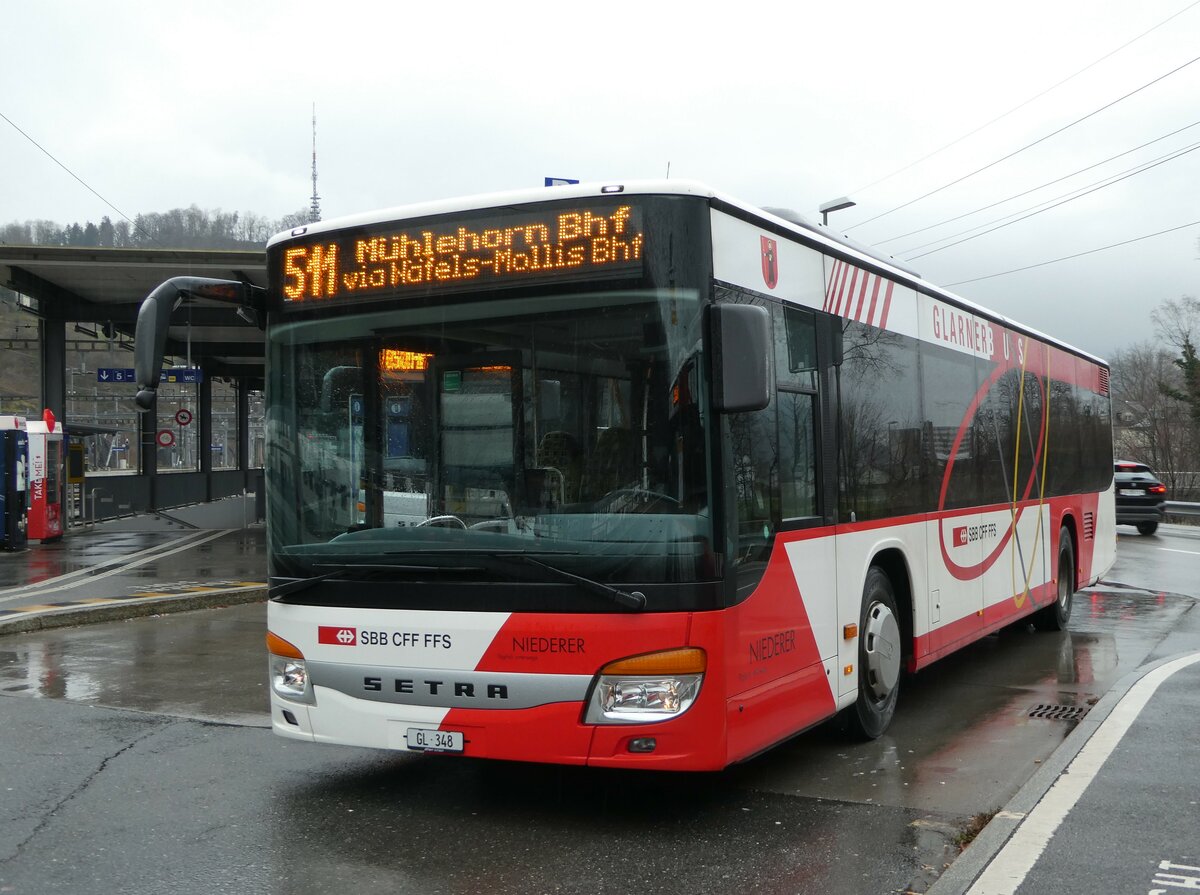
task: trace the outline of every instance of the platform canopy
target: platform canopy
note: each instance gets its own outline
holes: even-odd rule
[[[0,283],[30,299],[29,310],[44,318],[91,325],[110,337],[123,336],[131,340],[140,303],[158,284],[172,277],[186,275],[238,280],[260,286],[266,286],[265,252],[260,250],[196,250],[95,248],[44,246],[19,246],[0,244]],[[187,353],[190,332],[191,358],[209,374],[262,380],[264,345],[262,329],[238,316],[235,308],[215,302],[193,301],[176,312],[177,319],[170,331],[168,353],[181,357]]]

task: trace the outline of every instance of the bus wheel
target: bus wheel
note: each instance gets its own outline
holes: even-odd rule
[[[867,739],[876,739],[886,730],[894,715],[898,694],[903,649],[896,602],[892,585],[886,573],[872,565],[866,578],[861,611],[858,656],[859,670],[858,674],[859,690],[857,701],[847,715],[852,733]]]
[[[1073,545],[1069,531],[1065,526],[1060,530],[1058,555],[1057,590],[1057,598],[1053,604],[1038,611],[1033,617],[1034,624],[1039,630],[1060,631],[1065,629],[1071,614],[1075,589],[1075,566]]]

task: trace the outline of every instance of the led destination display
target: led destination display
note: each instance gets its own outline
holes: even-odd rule
[[[551,280],[566,277],[624,275],[641,271],[644,243],[640,210],[630,204],[597,208],[572,208],[439,223],[408,228],[386,225],[374,231],[355,230],[350,234],[285,246],[282,250],[282,292],[285,303],[376,297],[409,291],[425,293],[436,288]]]

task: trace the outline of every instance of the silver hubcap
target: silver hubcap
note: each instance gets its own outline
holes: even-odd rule
[[[901,659],[900,629],[894,614],[884,603],[874,603],[869,609],[863,634],[866,659],[867,683],[876,699],[884,699],[893,691],[899,678]]]

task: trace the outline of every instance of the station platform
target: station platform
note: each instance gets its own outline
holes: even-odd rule
[[[11,633],[266,600],[266,533],[262,525],[239,527],[199,527],[176,516],[129,518],[70,530],[57,542],[32,544],[23,550],[0,554],[0,634]]]

